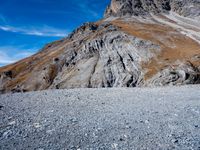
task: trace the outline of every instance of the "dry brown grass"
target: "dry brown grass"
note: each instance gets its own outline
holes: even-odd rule
[[[60,44],[58,47],[52,48],[48,48],[44,50],[46,51],[41,51],[38,53],[30,57],[24,59],[13,64],[0,68],[0,74],[4,72],[11,71],[12,71],[13,75],[13,78],[7,81],[5,85],[5,89],[9,91],[10,91],[16,87],[18,85],[22,84],[29,79],[30,79],[33,74],[33,72],[40,70],[49,65],[53,62],[54,58],[58,57],[60,55],[64,52],[64,47],[69,43],[62,43],[64,44]],[[51,80],[54,76],[55,78],[55,72],[54,72],[52,67],[50,67],[50,76]]]
[[[142,64],[143,68],[148,70],[146,74],[145,75],[145,80],[149,79],[159,71],[163,69],[166,65],[170,65],[174,64],[176,60],[184,61],[188,61],[192,62],[191,58],[192,56],[200,54],[200,46],[197,42],[190,38],[183,35],[171,27],[159,24],[147,24],[139,22],[133,22],[127,23],[120,20],[117,20],[112,22],[114,26],[115,25],[119,27],[125,32],[126,32],[131,35],[147,40],[151,41],[155,44],[159,45],[160,46],[162,50],[160,54],[156,54],[157,56],[158,57],[152,59],[150,62]]]

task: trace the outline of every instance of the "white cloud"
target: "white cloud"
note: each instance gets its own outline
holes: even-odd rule
[[[63,30],[52,27],[45,25],[41,27],[16,27],[8,25],[0,25],[0,30],[3,30],[4,31],[18,33],[28,35],[42,36],[49,37],[65,37],[68,33],[68,31],[67,30]]]
[[[16,48],[11,46],[3,46],[5,47],[0,47],[0,66],[2,66],[16,62],[19,60],[20,60],[29,56],[33,55],[36,50],[37,49],[26,49],[26,50],[19,48],[21,47]],[[13,51],[15,53],[13,53],[9,54],[11,53],[8,53]]]
[[[11,58],[5,53],[1,51],[0,52],[0,64],[4,64],[2,65],[12,63],[16,61]]]

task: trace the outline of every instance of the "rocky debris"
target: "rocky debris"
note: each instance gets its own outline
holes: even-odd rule
[[[0,95],[0,99],[1,105],[7,106],[1,114],[0,121],[0,149],[4,150],[23,149],[82,149],[159,149],[191,149],[198,150],[200,145],[199,141],[200,137],[200,100],[199,85],[186,85],[188,86],[159,88],[126,88],[92,89],[51,90],[34,92]],[[103,106],[101,102],[105,102]]]

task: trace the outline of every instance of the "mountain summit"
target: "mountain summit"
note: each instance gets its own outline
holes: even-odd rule
[[[150,15],[151,13],[155,14],[162,13],[167,13],[170,11],[174,12],[180,15],[187,17],[199,17],[200,15],[200,1],[198,0],[112,0],[110,6],[108,6],[107,10],[106,8],[105,17],[116,16],[122,17],[123,16],[133,16],[131,15],[137,16]]]
[[[2,93],[9,92],[20,92],[50,89],[81,88],[119,87],[154,86],[193,84],[200,83],[200,0],[112,0],[105,12],[105,17],[100,21],[93,23],[86,23],[77,29],[67,37],[58,41],[48,44],[36,54],[13,64],[0,68],[0,90]]]

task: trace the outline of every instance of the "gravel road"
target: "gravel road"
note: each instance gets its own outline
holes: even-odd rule
[[[161,149],[200,150],[200,86],[183,86],[181,87],[151,88],[141,88],[87,89],[61,90],[53,90],[38,92],[33,92],[22,94],[12,94],[0,95],[0,149],[5,150],[9,149],[26,150],[32,149],[39,150],[48,150],[53,149],[58,150],[62,149],[77,150],[111,150],[117,149],[121,150],[146,149],[153,149],[151,150]]]

